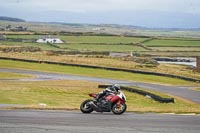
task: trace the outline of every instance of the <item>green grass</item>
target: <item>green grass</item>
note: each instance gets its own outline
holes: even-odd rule
[[[185,51],[183,52],[188,51],[194,52],[197,51],[199,52],[200,51],[200,47],[151,47],[152,49],[162,51],[176,51],[174,52],[178,51],[176,52]]]
[[[175,98],[175,103],[161,103],[143,96],[127,92],[125,92],[127,99],[129,102],[128,106],[129,110],[139,112],[150,112],[175,113],[191,113],[193,112],[200,113],[200,104],[194,103],[191,102],[186,100],[179,97],[174,96],[162,93],[149,90],[145,89],[141,89],[143,90],[144,90],[162,97],[167,98]],[[133,88],[135,88],[134,86]],[[140,89],[142,88],[138,88]]]
[[[200,50],[200,41],[199,39],[187,38],[159,38],[146,42],[145,43],[145,45],[152,48],[154,50],[147,50],[141,47],[137,46],[130,45],[130,43],[136,43],[143,42],[144,40],[148,40],[149,38],[134,37],[112,36],[68,36],[60,35],[58,37],[65,41],[65,44],[60,44],[57,46],[61,48],[58,48],[54,47],[47,44],[31,43],[16,42],[8,41],[0,41],[0,45],[7,46],[30,46],[39,47],[43,50],[61,50],[68,51],[72,50],[83,51],[101,51],[122,52],[127,52],[134,51],[141,52],[150,51],[149,55],[158,55],[157,51],[163,51],[165,52],[160,55],[166,56],[171,55],[167,53],[167,52],[172,51],[179,52],[183,51],[185,52],[186,51],[191,52],[186,55],[189,56],[199,56],[199,54],[197,53],[192,53],[196,51],[199,52]],[[8,35],[8,38],[19,39],[36,39],[42,36],[40,35]],[[181,56],[182,53],[178,53],[177,56]],[[176,54],[171,54],[174,56],[176,56]]]
[[[187,57],[185,58],[190,57],[198,57],[200,56],[200,52],[198,51],[169,51],[171,52],[167,51],[141,51],[140,54],[142,56],[153,56],[164,57],[168,56],[169,57]],[[163,49],[165,48],[164,46]]]
[[[104,43],[108,44],[123,43],[136,43],[144,40],[147,38],[133,37],[126,37],[110,36],[65,36],[62,35],[58,36],[58,37],[68,43]],[[38,38],[43,36],[41,35],[9,35],[6,37],[16,39],[18,38],[25,39],[38,39]]]
[[[200,91],[200,88],[196,88],[192,90]]]
[[[161,40],[157,39],[159,40],[154,40],[146,42],[145,45],[148,46],[152,47],[152,46],[156,47],[154,46],[164,47],[168,46],[169,47],[178,47],[176,46],[181,47],[186,46],[190,47],[192,46],[196,46],[200,47],[200,41],[196,41],[188,40],[189,41],[183,40]]]
[[[8,38],[19,39],[19,38],[22,39],[39,39],[37,38],[41,37],[41,35],[7,35]]]
[[[62,48],[68,49],[70,50],[85,51],[109,51],[116,52],[120,52],[124,51],[122,52],[138,51],[146,51],[146,50],[140,47],[131,45],[117,45],[113,44],[109,45],[105,44],[106,45],[101,44],[103,45],[87,44],[64,44],[59,46]]]
[[[57,36],[66,42],[68,44],[59,44],[58,46],[65,49],[61,49],[64,50],[69,50],[88,51],[112,51],[117,52],[138,51],[142,51],[146,50],[142,48],[141,47],[129,45],[125,45],[125,44],[130,43],[136,43],[145,40],[145,38],[133,37],[127,37],[107,36],[65,36],[61,35],[63,36]],[[30,43],[16,42],[1,41],[0,44],[0,45],[13,46],[32,46],[39,47],[44,50],[62,50],[57,48],[52,47],[47,44]],[[36,39],[40,37],[40,35],[8,35],[8,38],[19,39]]]
[[[144,35],[149,36],[153,36],[157,37],[160,36],[168,38],[178,38],[176,37],[181,38],[185,38],[183,39],[188,38],[195,38],[193,37],[198,38],[200,37],[200,32],[198,31],[167,31],[151,30],[139,30],[135,32],[137,33],[136,34]]]
[[[4,41],[0,41],[0,46],[19,46],[28,47],[29,46],[42,48],[40,49],[45,50],[61,50],[59,49],[51,46],[51,45],[44,43],[30,43],[18,42]]]
[[[50,56],[44,53],[36,53],[38,54],[32,53],[0,53],[0,56],[3,57],[18,58],[22,59],[41,60],[52,61],[65,63],[82,64],[87,65],[89,64],[94,66],[111,67],[127,69],[139,70],[144,71],[155,72],[171,74],[177,75],[194,78],[200,78],[200,74],[196,72],[193,71],[193,69],[188,69],[188,66],[179,65],[159,64],[160,65],[154,67],[150,67],[144,64],[137,63],[134,61],[129,61],[125,60],[128,58],[112,58],[100,56],[74,56],[56,55],[52,55]],[[133,57],[139,61],[142,60],[146,59],[142,57]],[[178,53],[178,52],[169,52],[171,55]],[[187,52],[181,52],[186,56],[187,56]],[[158,54],[161,54],[165,52],[163,52],[158,52]],[[200,56],[200,52],[198,52],[199,54]]]
[[[92,92],[97,93],[102,90],[97,88],[98,83],[83,81],[59,80],[56,81],[50,81],[28,82],[18,82],[4,81],[0,81],[1,86],[0,87],[0,104],[17,104],[22,105],[21,108],[43,108],[72,109],[79,109],[80,104],[85,100],[90,98],[87,94]],[[127,111],[144,112],[164,112],[169,113],[173,112],[178,113],[200,113],[200,105],[183,100],[184,99],[176,98],[176,103],[169,103],[167,104],[161,103],[137,94],[124,91],[127,98],[127,104],[128,108]],[[46,107],[40,106],[41,103],[46,104]],[[167,94],[162,94],[162,96],[167,96]]]
[[[124,37],[108,36],[60,36],[61,39],[68,43],[104,43],[108,44],[121,43],[136,43],[146,39],[147,38],[131,37]]]
[[[35,106],[39,106],[40,103],[44,103],[51,107],[53,106],[60,107],[65,107],[72,108],[76,107],[77,108],[82,101],[87,98],[88,98],[88,93],[94,90],[96,93],[97,91],[96,84],[94,83],[89,83],[85,81],[51,81],[31,82],[19,82],[0,81],[1,85],[0,90],[0,103],[13,104],[17,104]]]
[[[183,85],[198,85],[195,83],[186,81],[178,79],[165,77],[152,75],[139,74],[135,74],[126,72],[113,71],[107,70],[97,69],[78,67],[65,66],[55,65],[43,64],[35,63],[31,63],[15,61],[4,60],[0,60],[0,68],[11,68],[28,69],[42,71],[54,72],[71,74],[78,75],[90,76],[97,77],[111,78],[115,79],[128,80],[144,82],[156,83],[161,84]]]
[[[14,78],[28,78],[32,76],[27,75],[14,73],[8,72],[0,72],[0,79]]]

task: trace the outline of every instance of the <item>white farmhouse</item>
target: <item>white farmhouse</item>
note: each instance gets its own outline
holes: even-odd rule
[[[45,37],[43,38],[37,39],[36,42],[39,43],[53,43],[51,44],[55,43],[60,44],[64,42],[60,39],[55,37]]]

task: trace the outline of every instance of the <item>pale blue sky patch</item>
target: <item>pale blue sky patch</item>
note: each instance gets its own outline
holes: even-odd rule
[[[130,24],[142,26],[153,27],[157,26],[166,27],[188,27],[192,28],[196,27],[200,27],[200,0],[0,0],[0,16],[4,16],[19,17],[23,18],[29,21],[60,21],[64,22],[85,23],[107,23],[126,24]],[[158,24],[158,20],[162,22],[162,24]]]
[[[81,11],[102,11],[125,10],[150,10],[161,11],[180,12],[189,13],[200,14],[200,0],[0,0],[1,5],[0,6],[14,8],[21,8],[33,10],[41,9],[42,7],[42,10],[53,10],[72,11],[76,12]]]

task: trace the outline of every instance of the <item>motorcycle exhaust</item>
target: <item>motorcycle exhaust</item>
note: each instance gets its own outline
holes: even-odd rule
[[[94,110],[98,112],[102,112],[102,110],[92,101],[89,102],[89,103],[93,109]]]

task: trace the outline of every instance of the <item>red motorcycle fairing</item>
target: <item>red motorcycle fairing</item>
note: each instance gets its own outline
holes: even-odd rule
[[[118,96],[116,95],[109,95],[106,97],[104,98],[112,103],[116,103],[118,105],[116,106],[120,106],[122,103],[126,102]]]
[[[98,97],[97,96],[97,94],[93,93],[91,93],[88,95],[94,98]]]
[[[117,103],[119,102],[120,105],[121,103],[121,98],[116,95],[109,95],[105,97],[105,99],[111,102],[112,103],[118,102]]]

